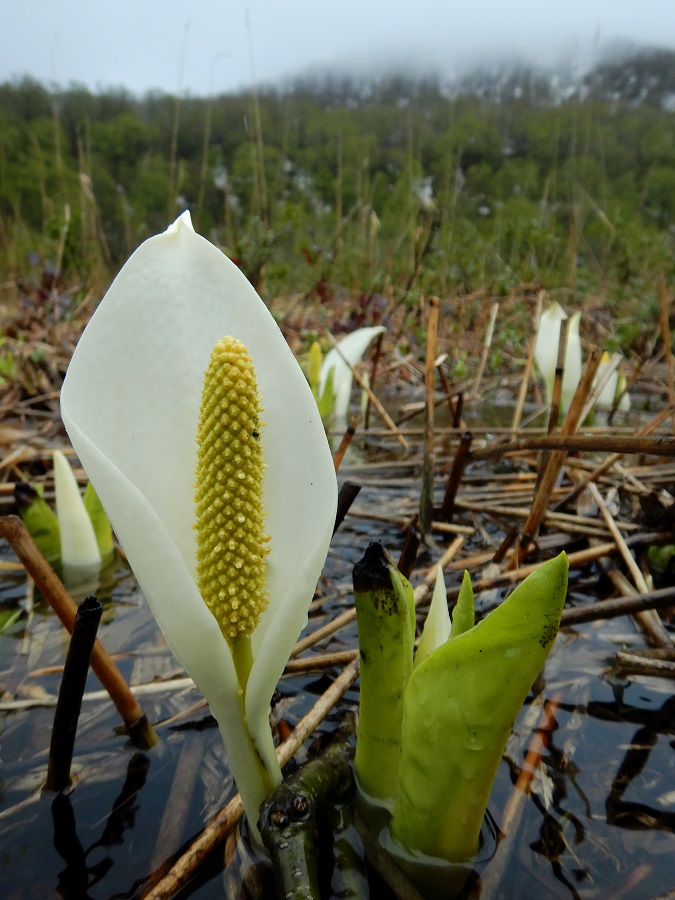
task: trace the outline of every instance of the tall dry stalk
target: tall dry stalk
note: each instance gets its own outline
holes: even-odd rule
[[[184,68],[187,44],[187,36],[191,22],[189,20],[184,24],[179,67],[178,87],[174,105],[174,114],[172,127],[169,166],[169,189],[167,205],[167,222],[173,222],[176,207],[176,199],[178,191],[177,176],[177,144],[180,125],[181,98]]]
[[[439,301],[437,297],[432,297],[429,301],[425,374],[425,421],[424,428],[425,436],[423,452],[422,481],[420,504],[419,524],[422,540],[429,541],[431,534],[434,506],[434,468],[435,464],[434,429],[434,390],[435,384]]]
[[[670,303],[667,297],[665,282],[662,275],[659,284],[658,293],[660,316],[660,326],[663,345],[664,358],[666,364],[669,404],[671,407],[675,402],[675,374],[673,371],[673,362],[669,319]],[[675,413],[671,420],[671,429],[675,436]]]

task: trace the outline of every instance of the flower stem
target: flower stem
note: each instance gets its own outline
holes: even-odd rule
[[[243,694],[245,695],[247,684],[253,661],[250,636],[246,635],[242,635],[233,639],[231,645],[232,655],[236,671],[239,684]]]
[[[265,764],[250,730],[246,712],[245,698],[248,680],[253,664],[253,657],[250,636],[242,635],[233,639],[231,645],[231,651],[240,688],[241,712],[246,734],[251,746],[252,754],[265,796],[269,795],[276,786],[276,780]]]

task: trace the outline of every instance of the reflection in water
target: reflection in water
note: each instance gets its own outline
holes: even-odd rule
[[[607,823],[623,828],[639,830],[648,829],[675,832],[675,813],[656,809],[644,803],[627,801],[623,799],[625,793],[635,778],[641,774],[657,742],[659,733],[671,735],[675,732],[675,697],[670,697],[661,708],[650,713],[646,718],[645,724],[636,731],[612,784],[606,803]]]
[[[54,847],[66,863],[66,868],[59,873],[57,892],[65,898],[88,898],[89,872],[86,862],[86,854],[77,836],[75,819],[70,799],[65,793],[56,795],[52,803],[52,814],[54,825]],[[93,873],[92,884],[100,880],[110,868],[112,861],[105,859],[96,867],[97,871]]]
[[[53,800],[51,809],[54,827],[54,847],[66,863],[66,868],[59,873],[57,891],[60,896],[80,900],[90,897],[88,890],[103,878],[113,865],[113,860],[108,854],[93,865],[88,864],[88,857],[95,848],[122,844],[125,831],[134,828],[138,807],[138,796],[145,783],[150,763],[149,757],[137,752],[129,762],[126,779],[119,795],[115,801],[100,838],[85,851],[77,835],[75,817],[70,798],[66,793],[59,793]]]

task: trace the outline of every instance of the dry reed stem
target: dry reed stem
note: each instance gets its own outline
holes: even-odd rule
[[[236,795],[209,823],[183,856],[179,858],[165,877],[144,896],[144,900],[169,900],[193,875],[212,850],[223,841],[236,825],[244,811],[240,796]],[[306,740],[310,737],[332,709],[353,684],[359,674],[359,661],[354,659],[345,669],[305,716],[298,723],[289,738],[277,748],[277,756],[282,767],[290,760]]]
[[[364,510],[349,509],[347,516],[355,518],[394,525],[404,529],[410,526],[410,519],[393,516],[382,515]],[[457,534],[461,534],[467,536],[471,536],[475,533],[475,529],[470,526],[464,526],[435,520],[430,523],[430,530],[442,533]]]
[[[661,436],[654,438],[636,436],[564,435],[560,434],[538,437],[530,437],[508,442],[493,443],[477,450],[472,450],[470,456],[472,462],[524,451],[553,450],[563,453],[572,452],[613,452],[620,455],[631,453],[670,457],[675,457],[675,437]]]
[[[591,532],[606,530],[600,528],[597,519],[575,514],[555,512],[547,509],[543,521],[559,528],[563,526],[573,526],[580,529],[587,529]],[[525,507],[498,505],[488,505],[482,497],[479,501],[469,501],[461,500],[457,501],[457,505],[464,509],[505,516],[526,517],[530,511]],[[615,527],[632,532],[639,531],[639,526],[633,523],[615,522]]]
[[[406,439],[400,432],[395,424],[375,394],[356,369],[340,350],[338,343],[334,337],[329,333],[328,335],[332,345],[336,350],[341,358],[349,368],[358,385],[367,392],[369,398],[386,424],[406,452],[410,448]]]
[[[638,674],[646,676],[663,677],[675,679],[675,661],[647,657],[631,653],[619,651],[616,655],[616,659],[620,669],[623,673]]]
[[[615,520],[608,508],[602,496],[595,483],[588,484],[588,490],[592,497],[605,521],[610,532],[616,543],[620,553],[630,572],[637,590],[643,593],[649,590],[644,577],[633,556],[626,544]]]
[[[603,517],[616,543],[618,549],[632,577],[637,592],[644,594],[649,593],[649,588],[641,571],[628,547],[595,483],[589,483],[588,489]],[[667,630],[664,626],[656,610],[648,610],[643,612],[636,613],[634,617],[650,642],[655,646],[666,647],[672,646],[672,640]]]
[[[588,483],[596,481],[619,461],[625,453],[615,452],[590,473],[579,481],[573,489],[555,505],[554,509],[558,510],[572,502],[581,494]],[[633,440],[646,437],[664,422],[666,418],[673,413],[674,409],[670,404],[666,409],[662,410],[654,419],[640,430]],[[631,450],[630,452],[644,452]]]
[[[339,491],[338,496],[335,525],[334,523],[333,534],[337,531],[359,493],[362,485],[346,480],[342,485]]]
[[[419,528],[422,539],[426,539],[430,532],[434,506],[434,479],[435,451],[434,430],[434,399],[439,303],[437,296],[429,299],[429,307],[425,371],[425,408],[422,477],[419,512]]]
[[[461,437],[453,463],[447,481],[443,500],[438,515],[439,519],[443,522],[451,522],[453,515],[456,497],[470,453],[473,436],[471,432],[467,431]]]
[[[375,388],[376,378],[378,370],[378,366],[381,356],[382,345],[385,333],[381,332],[377,337],[374,347],[369,382],[370,387],[374,392]],[[370,396],[368,396],[364,417],[364,430],[368,432],[370,423],[371,401]]]
[[[490,315],[486,332],[482,347],[481,357],[478,370],[472,392],[473,396],[478,397],[480,385],[487,361],[488,354],[492,343],[495,324],[499,309],[499,303],[495,301],[491,306]]]
[[[526,565],[522,565],[517,569],[506,570],[493,577],[483,577],[473,584],[474,593],[510,585],[524,579],[539,567],[540,562]],[[617,552],[616,542],[612,541],[567,554],[569,563],[570,569],[577,568]],[[447,567],[451,570],[455,570],[488,563],[493,559],[494,550],[471,558],[461,559],[457,564]],[[642,542],[653,542],[664,537],[652,532],[635,536]],[[459,595],[460,585],[455,585],[448,589],[447,593],[449,598],[453,598]]]
[[[333,457],[334,468],[336,472],[338,471],[348,448],[351,443],[355,433],[358,422],[358,416],[354,416],[350,418],[348,427],[342,437],[341,442]]]
[[[461,405],[459,401],[462,395],[459,396],[457,406],[453,398],[453,393],[442,366],[442,364],[437,364],[437,369],[442,388],[447,402],[452,422],[452,428],[463,428],[464,425],[461,419]]]
[[[522,562],[531,546],[548,507],[557,480],[567,455],[567,451],[554,451],[547,462],[533,502],[530,514],[525,522],[520,546],[511,555],[511,565]],[[600,352],[595,348],[589,356],[580,381],[561,429],[561,435],[566,437],[576,432],[581,419],[583,407],[596,374],[600,359]]]
[[[567,332],[569,323],[569,319],[563,319],[560,325],[560,329],[553,389],[547,427],[547,433],[552,434],[556,429],[560,413],[560,403],[562,395],[562,386],[564,375],[564,371],[567,342]]]
[[[671,407],[675,405],[675,376],[673,370],[673,364],[671,344],[671,338],[669,318],[669,302],[666,293],[666,288],[664,279],[662,276],[659,282],[658,295],[660,315],[659,319],[666,367],[669,404]],[[671,419],[672,434],[675,435],[675,413]]]
[[[359,656],[359,650],[355,648],[353,649],[322,654],[317,654],[299,659],[295,659],[289,660],[284,669],[283,675],[292,675],[309,672],[320,671],[339,665],[344,665],[351,662]]]
[[[77,606],[60,580],[46,561],[20,518],[16,516],[0,517],[0,532],[6,539],[45,598],[50,604],[65,627],[71,634],[77,611]],[[107,691],[128,729],[132,730],[144,717],[143,711],[117,667],[98,639],[96,639],[91,658],[91,667]],[[149,732],[154,737],[151,726],[148,725]]]
[[[569,608],[562,611],[561,627],[571,627],[588,622],[625,615],[633,615],[637,612],[649,609],[664,609],[675,605],[675,585],[643,594],[632,593],[626,596],[601,601],[581,607]]]

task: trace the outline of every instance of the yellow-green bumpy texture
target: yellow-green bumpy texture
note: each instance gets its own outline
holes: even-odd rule
[[[195,488],[197,547],[197,581],[203,599],[217,620],[224,636],[230,645],[237,638],[251,635],[268,603],[265,557],[269,551],[269,537],[264,530],[263,485],[264,466],[260,436],[262,408],[253,364],[244,344],[228,335],[215,345],[204,380],[197,434],[198,449]]]

